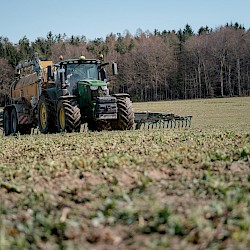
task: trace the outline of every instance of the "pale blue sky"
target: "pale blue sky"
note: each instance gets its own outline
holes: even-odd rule
[[[31,41],[39,37],[45,37],[50,30],[54,34],[65,33],[69,37],[73,35],[85,36],[86,38],[91,40],[100,37],[104,38],[111,33],[124,33],[127,29],[133,36],[139,27],[144,31],[148,30],[152,32],[156,29],[160,31],[167,30],[176,30],[183,29],[187,23],[197,32],[200,27],[208,25],[209,28],[215,28],[230,22],[237,22],[244,25],[246,29],[250,29],[250,0],[165,0],[62,0],[0,0],[0,36],[8,37],[12,43],[17,43],[19,39],[25,36]]]

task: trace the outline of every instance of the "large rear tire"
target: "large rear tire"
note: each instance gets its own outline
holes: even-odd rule
[[[129,97],[117,97],[117,98],[118,117],[116,121],[112,123],[112,125],[113,129],[118,130],[129,130],[133,128],[134,122],[134,112],[132,107],[132,103]]]
[[[66,100],[62,99],[58,101],[57,110],[57,120],[58,128],[59,132],[70,132],[68,133],[75,132],[80,132],[81,124],[81,115],[80,110],[76,104],[73,100]]]
[[[40,132],[44,134],[51,133],[55,133],[57,129],[56,127],[55,118],[55,114],[53,106],[49,100],[49,99],[42,95],[39,100],[38,107],[38,125]]]

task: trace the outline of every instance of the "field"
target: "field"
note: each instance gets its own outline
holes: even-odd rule
[[[158,111],[193,116],[192,127],[187,129],[163,129],[131,131],[89,132],[66,134],[36,135],[0,137],[0,250],[33,249],[161,249],[250,249],[250,97],[232,98],[146,103],[134,103],[135,111]]]

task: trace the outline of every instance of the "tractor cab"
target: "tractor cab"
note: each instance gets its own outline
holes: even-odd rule
[[[66,90],[70,95],[77,95],[79,88],[82,89],[84,88],[86,92],[92,91],[97,92],[101,95],[98,96],[106,96],[108,93],[108,79],[106,71],[105,66],[110,63],[104,63],[100,60],[92,59],[86,59],[83,56],[78,59],[70,59],[62,61],[54,65],[56,69],[52,76],[52,69],[48,69],[48,78],[52,79],[56,85],[58,89],[64,89],[64,94]],[[112,63],[113,74],[117,74],[117,67],[115,63]],[[96,92],[92,95],[97,96]]]
[[[107,82],[107,75],[104,66],[108,64],[109,63],[103,63],[99,60],[93,59],[82,59],[82,56],[81,59],[71,59],[63,61],[58,63],[58,73],[64,73],[64,75],[60,75],[60,78],[61,82],[66,83],[70,82],[71,84],[80,81],[95,80],[99,80]]]

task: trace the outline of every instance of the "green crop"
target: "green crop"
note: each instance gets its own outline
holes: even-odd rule
[[[163,111],[169,107],[169,111],[181,115],[194,115],[193,126],[188,129],[166,129],[122,131],[68,133],[43,135],[39,134],[20,136],[0,137],[0,249],[166,249],[250,249],[250,123],[246,111],[250,104],[250,98],[224,99],[166,102],[152,103],[152,111]],[[135,104],[136,109],[145,110],[145,104]],[[214,105],[221,107],[215,114]],[[220,123],[216,120],[220,112]],[[226,113],[224,109],[233,110]],[[179,112],[173,112],[174,107]],[[209,117],[206,121],[205,114]],[[235,106],[238,111],[234,111]]]

